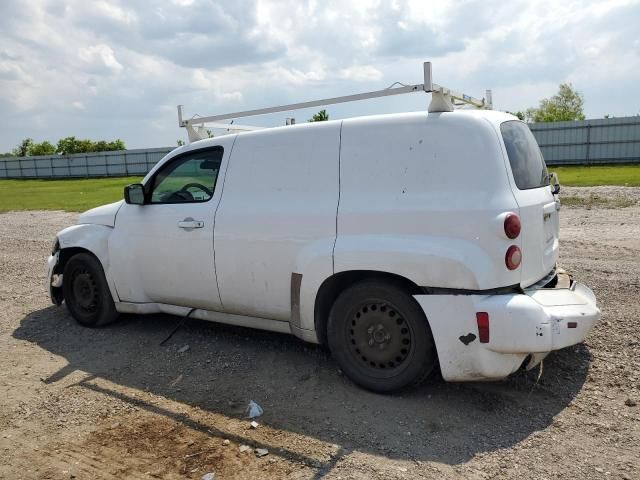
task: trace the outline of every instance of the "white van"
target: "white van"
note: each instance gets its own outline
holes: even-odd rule
[[[600,315],[593,292],[557,267],[560,202],[553,195],[543,157],[527,125],[509,114],[486,110],[396,114],[311,123],[222,136],[179,147],[158,163],[141,182],[125,188],[125,200],[84,212],[75,225],[58,233],[48,264],[50,293],[55,304],[65,302],[72,315],[84,326],[103,326],[123,312],[145,314],[160,312],[292,334],[308,342],[327,344],[342,370],[357,384],[374,391],[391,391],[419,382],[438,365],[445,380],[501,379],[523,366],[534,367],[550,352],[583,341]]]

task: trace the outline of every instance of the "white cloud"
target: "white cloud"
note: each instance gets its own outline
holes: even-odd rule
[[[350,80],[358,82],[373,80],[373,81],[383,79],[383,73],[378,69],[372,66],[366,65],[357,65],[349,67],[343,69],[338,73],[338,77],[345,80]]]
[[[85,71],[88,71],[92,73],[119,73],[123,68],[122,64],[116,59],[113,49],[107,45],[102,44],[85,47],[78,48],[78,57],[87,67]]]

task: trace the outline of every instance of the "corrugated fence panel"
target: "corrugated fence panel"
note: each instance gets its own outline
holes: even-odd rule
[[[15,157],[0,160],[0,178],[83,178],[92,177],[143,176],[159,161],[168,153],[173,150],[172,146],[167,148],[140,149],[109,152],[101,152],[61,156]]]
[[[530,124],[529,126],[540,146],[546,161],[550,165],[636,163],[640,163],[640,116],[589,120],[582,121]]]
[[[540,146],[548,165],[640,163],[640,116],[628,117],[590,120],[571,122],[537,123],[529,125]],[[0,159],[0,178],[65,178],[144,175],[173,148],[161,148],[143,149],[58,156],[27,157]]]

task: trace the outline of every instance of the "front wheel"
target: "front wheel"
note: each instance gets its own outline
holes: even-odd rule
[[[84,253],[79,253],[70,258],[65,266],[63,274],[63,291],[65,303],[72,316],[82,325],[89,327],[99,327],[115,321],[118,315],[100,262],[90,254]]]
[[[357,384],[367,389],[378,392],[389,392],[418,383],[432,371],[436,362],[433,338],[425,315],[418,303],[399,286],[378,281],[365,281],[348,288],[338,298],[331,309],[327,329],[327,337],[330,350],[346,375]]]

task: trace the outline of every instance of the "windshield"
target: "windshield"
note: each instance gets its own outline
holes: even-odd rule
[[[549,175],[542,154],[534,137],[527,125],[519,121],[508,121],[501,124],[500,128],[507,152],[514,179],[518,189],[522,190],[543,187],[549,185]]]

